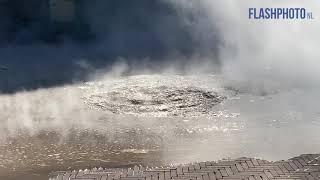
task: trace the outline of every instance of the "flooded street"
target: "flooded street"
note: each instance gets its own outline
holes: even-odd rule
[[[320,125],[318,108],[313,106],[311,101],[316,101],[315,93],[298,90],[279,91],[274,93],[260,95],[224,86],[220,76],[143,75],[92,82],[66,87],[41,90],[1,96],[1,112],[0,179],[46,179],[50,172],[62,170],[87,169],[95,167],[127,167],[139,164],[147,166],[158,166],[166,164],[176,164],[247,156],[275,160],[284,159],[304,153],[315,153],[320,151],[320,139],[317,135],[317,130]]]

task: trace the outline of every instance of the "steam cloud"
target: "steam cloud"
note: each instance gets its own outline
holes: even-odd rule
[[[295,87],[316,87],[320,79],[318,60],[320,53],[317,49],[320,41],[318,19],[320,12],[319,2],[315,1],[283,0],[275,2],[265,1],[206,0],[197,1],[189,0],[180,0],[152,1],[148,0],[130,1],[111,1],[93,0],[84,2],[84,17],[89,22],[97,41],[86,43],[75,42],[65,37],[64,43],[57,46],[52,46],[37,40],[33,35],[31,39],[32,43],[27,46],[23,46],[15,41],[11,43],[5,42],[0,50],[0,64],[10,67],[8,73],[2,72],[0,80],[2,90],[14,92],[22,86],[28,85],[32,88],[44,86],[60,85],[84,78],[89,72],[94,78],[101,77],[106,78],[115,77],[125,74],[130,74],[162,72],[166,73],[170,72],[187,74],[202,73],[217,73],[217,68],[231,85],[252,92],[260,93]],[[90,119],[99,120],[100,115],[81,113],[83,109],[78,99],[78,91],[70,87],[67,94],[63,88],[36,91],[0,96],[0,118],[4,134],[8,131],[14,133],[17,128],[28,128],[33,132],[49,127],[63,128],[72,126],[76,120],[85,126],[90,126]],[[248,19],[248,7],[303,7],[312,12],[316,19],[308,21],[298,20],[287,21],[277,20],[273,21],[253,20]],[[3,22],[0,27],[1,39],[5,38],[6,29],[14,23],[11,19],[1,16]],[[22,33],[33,32],[34,26],[20,28],[14,39],[20,39]],[[52,116],[54,121],[38,123],[33,119],[50,119]],[[128,120],[121,123],[131,126]],[[54,90],[55,96],[51,95]]]
[[[296,87],[315,87],[319,81],[319,65],[318,61],[320,54],[317,48],[320,39],[317,33],[320,29],[318,25],[318,18],[320,10],[318,1],[307,1],[309,2],[283,0],[274,2],[266,1],[243,1],[239,2],[231,0],[223,1],[202,1],[206,5],[208,14],[219,33],[222,42],[219,46],[219,58],[222,63],[222,73],[226,78],[240,82],[240,86],[260,91],[272,91],[275,89],[282,89]],[[313,13],[315,20],[248,20],[248,9],[253,7],[259,8],[272,7],[297,7],[304,8]],[[192,1],[185,1],[189,3]]]
[[[173,6],[171,2],[158,0],[152,1],[144,0],[136,2],[110,1],[95,0],[91,1],[77,1],[79,6],[77,20],[61,30],[61,25],[50,22],[45,5],[45,0],[33,0],[27,3],[22,0],[5,1],[0,2],[1,13],[0,18],[1,22],[0,29],[0,62],[10,69],[6,72],[1,72],[0,81],[2,85],[0,91],[5,92],[15,92],[22,89],[30,89],[60,85],[86,79],[87,75],[97,69],[104,69],[112,64],[120,58],[125,59],[131,70],[143,66],[158,71],[174,64],[175,68],[183,70],[186,63],[192,57],[204,58],[204,54],[215,54],[218,37],[212,25],[204,28],[212,30],[201,38],[199,33],[192,32],[199,26],[206,25],[200,22],[206,15],[199,10],[195,11],[181,11]],[[85,62],[90,66],[79,66],[79,62]]]
[[[93,43],[78,43],[67,41],[57,47],[34,40],[34,42],[25,46],[15,42],[7,44],[0,49],[1,63],[9,67],[9,71],[1,73],[2,90],[13,90],[27,84],[31,87],[58,85],[62,83],[71,82],[87,72],[94,73],[89,76],[94,78],[101,77],[108,78],[130,73],[134,74],[155,72],[192,74],[197,73],[216,73],[218,68],[226,79],[230,81],[232,86],[259,93],[270,92],[280,89],[303,86],[316,86],[319,80],[318,61],[320,54],[317,48],[319,42],[317,16],[320,11],[319,3],[315,1],[305,2],[284,0],[271,3],[258,1],[242,2],[236,2],[231,0],[219,1],[204,0],[200,1],[184,0],[180,1],[168,0],[164,1],[114,2],[96,0],[83,2],[83,15],[86,21],[90,23],[91,30],[98,40]],[[290,21],[272,20],[248,20],[248,7],[303,7],[314,14],[316,20],[294,20]],[[5,35],[7,27],[14,25],[9,9],[0,13],[7,13],[2,16],[1,35]],[[20,30],[35,34],[32,23],[27,26],[21,26]],[[7,106],[15,106],[11,103],[3,103],[2,111],[6,111]],[[20,114],[16,111],[11,114]],[[19,5],[20,0],[15,1]],[[115,62],[114,66],[109,66]],[[156,61],[160,59],[164,61]]]
[[[285,0],[274,2],[263,2],[257,1],[243,2],[210,0],[194,1],[188,0],[176,1],[172,0],[128,2],[94,0],[82,2],[81,16],[89,25],[96,41],[88,43],[72,42],[69,37],[65,36],[64,43],[57,48],[39,41],[37,32],[46,30],[37,25],[41,20],[33,18],[41,15],[42,11],[28,11],[28,7],[40,2],[34,0],[26,6],[24,13],[30,16],[30,22],[26,25],[16,24],[13,14],[22,11],[20,7],[22,1],[16,0],[11,2],[11,9],[3,5],[5,1],[1,2],[2,11],[0,32],[2,41],[1,56],[1,63],[10,68],[10,73],[2,73],[1,77],[2,91],[14,91],[20,88],[44,87],[66,83],[85,78],[87,73],[101,67],[109,66],[121,57],[125,59],[129,66],[129,72],[145,71],[146,67],[154,71],[179,71],[184,73],[205,72],[215,72],[219,68],[226,78],[252,86],[256,86],[266,90],[270,87],[280,88],[287,86],[314,86],[318,80],[318,60],[320,55],[316,49],[319,41],[317,21],[319,3],[315,1],[306,2]],[[315,20],[265,20],[248,20],[248,7],[303,7],[314,14]],[[22,39],[33,42],[26,47],[14,41],[9,43],[4,41],[9,29],[14,26],[16,30],[12,36],[14,40]],[[85,62],[90,66],[79,66],[79,62]],[[29,73],[27,79],[23,72]],[[57,74],[58,70],[66,72]],[[144,67],[140,69],[136,67]]]

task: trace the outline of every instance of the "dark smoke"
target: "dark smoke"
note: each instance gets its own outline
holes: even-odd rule
[[[82,0],[76,1],[75,19],[71,22],[62,23],[53,21],[50,17],[47,0],[0,0],[0,65],[8,67],[8,71],[0,71],[0,92],[14,92],[24,89],[31,89],[61,85],[87,79],[88,74],[97,69],[104,69],[114,63],[117,59],[122,58],[126,59],[128,65],[138,67],[142,65],[157,69],[165,68],[166,64],[173,63],[174,59],[184,59],[179,63],[183,69],[183,64],[187,64],[187,60],[194,56],[200,57],[216,53],[218,37],[215,30],[211,26],[200,28],[206,23],[199,23],[208,17],[201,9],[186,11],[181,11],[169,1],[159,0],[120,1],[116,0]],[[205,34],[197,29],[206,29]]]

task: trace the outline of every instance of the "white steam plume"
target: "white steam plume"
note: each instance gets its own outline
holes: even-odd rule
[[[219,57],[222,64],[222,71],[226,78],[246,84],[243,86],[253,86],[261,88],[265,90],[276,88],[284,88],[296,86],[311,86],[316,85],[319,80],[319,67],[320,51],[317,50],[320,40],[318,33],[320,30],[319,22],[320,14],[320,1],[314,1],[283,0],[279,1],[262,1],[256,0],[252,1],[218,0],[203,0],[199,3],[194,1],[185,0],[183,1],[174,1],[178,8],[190,10],[199,11],[199,8],[207,13],[209,18],[205,20],[206,26],[214,26],[218,30],[221,43],[219,47]],[[313,13],[315,20],[252,20],[248,19],[248,8],[267,8],[265,7],[294,8],[304,8]],[[213,32],[208,32],[205,26],[198,26],[202,28],[193,31],[196,33],[200,33],[209,35]]]

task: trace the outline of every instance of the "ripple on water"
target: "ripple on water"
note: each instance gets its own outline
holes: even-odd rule
[[[108,82],[109,83],[104,85],[103,82],[90,82],[80,88],[87,90],[86,95],[82,98],[87,105],[91,108],[114,113],[115,114],[129,114],[138,116],[161,117],[191,117],[208,116],[214,117],[219,115],[211,109],[228,98],[227,97],[224,91],[219,87],[217,77],[199,77],[196,81],[194,77],[174,76],[135,76],[124,79],[121,79],[112,83]]]

